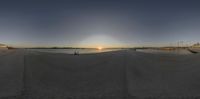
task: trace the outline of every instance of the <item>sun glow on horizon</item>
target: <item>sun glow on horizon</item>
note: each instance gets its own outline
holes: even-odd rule
[[[100,46],[96,48],[99,50],[101,50],[104,49]]]
[[[125,45],[115,38],[112,38],[114,37],[107,35],[103,35],[103,34],[101,35],[93,35],[86,38],[82,40],[78,43],[78,46],[83,47],[91,48],[95,48],[99,50],[104,49],[102,48],[106,48],[119,47],[123,46]]]

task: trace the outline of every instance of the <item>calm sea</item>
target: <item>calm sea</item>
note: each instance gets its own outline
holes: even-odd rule
[[[32,51],[43,52],[58,53],[74,54],[74,52],[79,52],[81,54],[96,53],[107,52],[112,51],[123,50],[121,49],[104,49],[100,50],[96,49],[28,49]],[[176,54],[183,55],[192,54],[192,53],[185,49],[176,50],[166,51],[168,50],[163,50],[147,49],[137,49],[136,53],[137,52],[151,53],[154,54]]]
[[[172,50],[163,50],[149,49],[137,49],[138,52],[150,53],[155,54],[171,54],[184,55],[193,54],[190,52],[186,49]]]
[[[81,54],[93,53],[97,53],[106,52],[113,51],[122,50],[120,49],[104,49],[100,50],[96,49],[28,49],[32,51],[43,52],[57,53],[61,53],[74,54],[74,52],[79,52]]]

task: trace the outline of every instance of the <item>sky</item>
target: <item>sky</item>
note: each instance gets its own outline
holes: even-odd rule
[[[178,42],[182,41],[186,46],[200,41],[200,0],[0,0],[0,42],[15,47],[50,47],[54,46],[61,47],[96,47],[100,46],[105,47],[130,47],[153,46],[176,46]]]

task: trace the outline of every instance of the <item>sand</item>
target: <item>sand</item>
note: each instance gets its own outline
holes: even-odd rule
[[[110,52],[106,52],[95,54],[84,54],[77,56],[66,54],[58,54],[21,50],[7,50],[9,51],[0,52],[0,96],[3,99],[74,99],[124,99],[134,97],[138,97],[142,98],[149,97],[159,98],[164,97],[198,97],[200,90],[200,67],[200,55],[198,54],[177,55],[173,54],[156,54],[139,52],[128,50]]]

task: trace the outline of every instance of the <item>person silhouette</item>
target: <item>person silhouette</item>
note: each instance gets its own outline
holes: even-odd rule
[[[80,52],[76,51],[75,50],[74,55],[79,55],[79,53]]]

